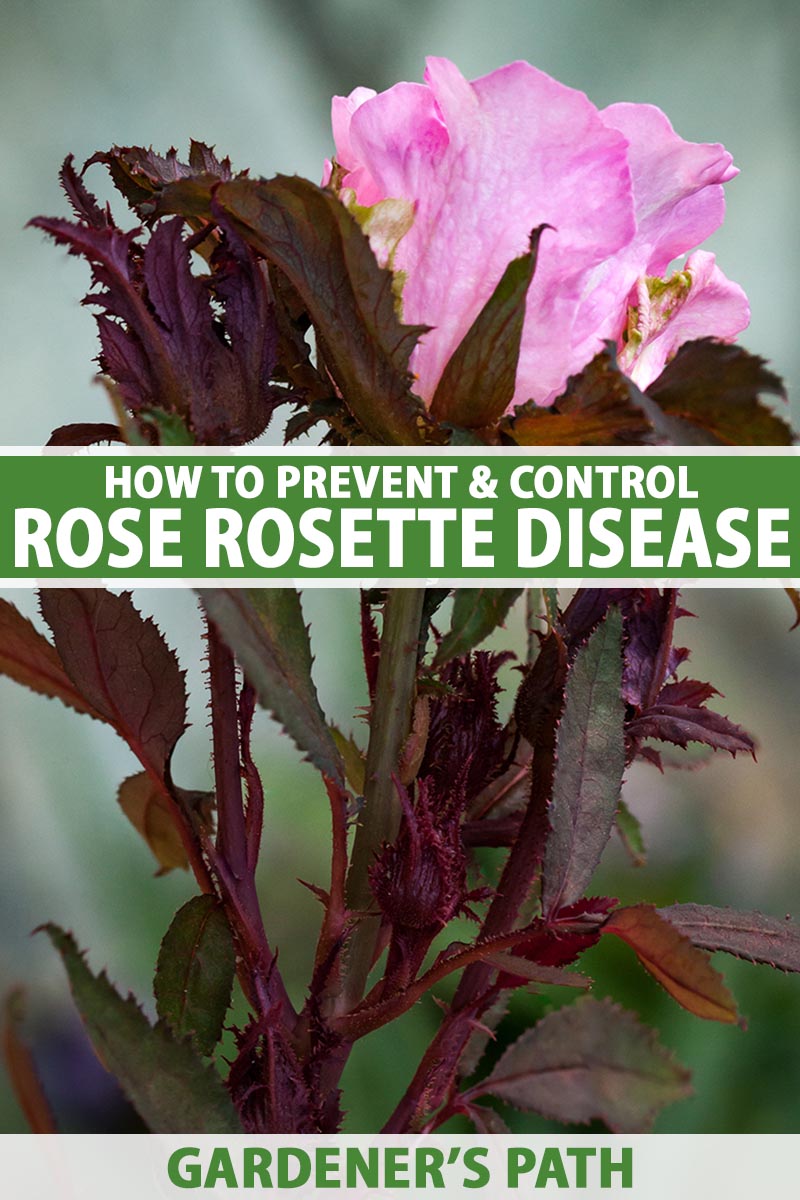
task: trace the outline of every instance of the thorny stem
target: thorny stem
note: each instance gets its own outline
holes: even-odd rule
[[[552,785],[553,755],[555,733],[553,729],[551,737],[537,746],[533,759],[531,798],[516,839],[506,862],[497,891],[481,930],[479,941],[496,938],[511,931],[539,869],[547,832],[547,809]],[[404,1132],[414,1125],[425,1102],[432,1071],[441,1069],[442,1061],[451,1062],[453,1074],[472,1031],[474,1021],[485,1007],[492,975],[497,969],[478,960],[467,967],[456,991],[451,1009],[426,1052],[408,1089],[383,1129],[383,1134]]]
[[[215,890],[213,881],[202,853],[201,840],[176,795],[167,770],[167,779],[157,775],[149,765],[144,764],[148,776],[164,797],[169,806],[177,830],[194,876],[202,892],[206,894],[214,894]]]
[[[239,748],[239,723],[235,665],[232,653],[219,636],[213,623],[209,623],[207,639],[212,717],[213,757],[218,815],[217,848],[235,878],[242,881],[247,874],[248,859]]]
[[[482,961],[488,956],[510,950],[536,927],[532,925],[491,939],[480,938],[477,942],[458,951],[440,956],[428,970],[403,989],[395,992],[374,1004],[370,1003],[371,996],[379,991],[380,984],[357,1010],[344,1016],[334,1023],[335,1030],[350,1042],[366,1035],[401,1016],[412,1007],[433,987],[442,980],[456,971]]]
[[[242,767],[240,755],[240,726],[235,662],[232,653],[219,635],[213,622],[209,622],[207,636],[218,829],[215,847],[209,849],[209,857],[218,879],[230,924],[238,936],[242,958],[248,978],[245,991],[263,1014],[278,1002],[291,1021],[296,1018],[275,962],[275,958],[266,937],[255,882],[256,859],[249,851],[242,782]]]
[[[346,905],[345,892],[347,868],[347,794],[333,781],[326,778],[325,783],[331,807],[332,841],[331,868],[331,884],[322,927],[315,956],[315,971],[323,968],[335,953],[343,935],[346,921]]]
[[[402,750],[411,728],[417,669],[417,655],[424,600],[424,588],[396,588],[389,591],[386,602],[375,700],[371,712],[371,727],[366,762],[363,814],[355,836],[346,892],[348,909],[356,913],[368,913],[374,904],[369,882],[369,871],[382,844],[393,841],[399,829],[401,810],[392,777],[397,771]],[[361,1001],[373,961],[380,928],[380,918],[376,915],[365,915],[352,936],[343,984],[342,1004],[351,1009]]]
[[[669,660],[672,649],[674,626],[677,612],[678,588],[666,589],[664,593],[668,603],[668,613],[652,672],[650,688],[644,702],[647,707],[655,703],[658,693],[669,674]]]
[[[526,661],[530,664],[535,658],[538,646],[537,632],[539,625],[539,617],[537,609],[538,603],[541,599],[541,590],[537,588],[526,588],[525,593],[525,617],[526,639]]]

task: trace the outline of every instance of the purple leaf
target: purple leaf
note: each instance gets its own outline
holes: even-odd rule
[[[77,423],[60,426],[53,431],[47,443],[48,446],[86,446],[93,445],[103,442],[125,442],[125,438],[118,426],[105,423]]]
[[[31,223],[90,262],[95,288],[84,301],[97,307],[101,370],[115,381],[124,404],[144,422],[149,412],[166,412],[180,417],[203,444],[238,444],[252,440],[264,431],[276,406],[286,400],[288,395],[269,382],[276,362],[278,334],[270,285],[264,268],[230,226],[216,238],[209,278],[192,273],[190,244],[183,237],[183,218],[178,216],[156,224],[148,243],[141,245],[138,229],[127,233],[115,227],[109,214],[101,211],[67,161],[62,172],[63,184],[80,221],[38,218]],[[170,174],[170,158],[153,168]],[[151,423],[144,432],[148,441],[153,440]]]
[[[199,591],[206,613],[236,657],[261,703],[279,721],[295,743],[324,775],[338,783],[344,782],[343,766],[321,709],[312,676],[312,658],[308,630],[305,624],[299,594],[293,589],[208,589]]]
[[[767,368],[764,360],[747,352],[741,346],[721,343],[708,337],[684,344],[647,391],[665,414],[688,424],[688,434],[680,441],[689,441],[692,432],[700,432],[706,443],[736,445],[790,445],[794,439],[790,426],[761,402],[760,397],[764,392],[786,400],[786,392],[781,379]]]
[[[63,164],[59,176],[61,184],[76,217],[84,223],[99,229],[114,226],[109,207],[102,209],[93,195],[88,190],[74,168],[74,155],[68,155]]]
[[[444,796],[459,786],[463,791],[463,807],[469,805],[475,797],[505,766],[507,754],[507,734],[497,715],[497,702],[500,691],[497,675],[500,667],[512,657],[509,653],[494,654],[481,650],[465,657],[452,660],[438,674],[447,691],[430,697],[430,719],[420,775],[429,778],[438,792]]]
[[[734,755],[739,752],[755,755],[755,742],[747,732],[724,716],[703,707],[682,706],[658,703],[650,708],[640,717],[631,722],[627,729],[632,739],[652,738],[673,743],[684,748],[691,742],[700,742],[717,749],[722,749]]]
[[[148,771],[163,780],[175,745],[186,726],[186,696],[184,678],[175,657],[152,620],[143,618],[133,606],[129,593],[118,595],[100,589],[78,588],[47,588],[40,593],[41,612],[53,632],[55,644],[70,679],[88,703],[120,733]]]
[[[563,717],[558,730],[556,763],[549,816],[550,830],[545,849],[542,883],[542,904],[545,917],[581,898],[604,851],[614,823],[625,764],[624,707],[620,694],[622,667],[621,645],[622,617],[615,606],[579,652],[567,677]]]
[[[450,630],[438,646],[434,666],[440,666],[453,658],[465,654],[480,644],[499,626],[503,624],[511,608],[523,589],[473,588],[458,588],[455,592]]]
[[[659,910],[662,916],[697,946],[710,951],[723,951],[751,962],[769,965],[787,972],[800,972],[800,928],[788,919],[782,920],[753,912],[740,912],[730,909],[689,903],[670,906]]]
[[[302,179],[280,176],[268,181],[235,180],[221,185],[215,190],[213,211],[217,219],[227,217],[252,247],[286,276],[313,321],[324,359],[350,411],[369,438],[381,443],[420,445],[436,434],[420,401],[410,393],[409,357],[423,329],[402,325],[396,315],[392,273],[378,266],[366,235],[334,194]]]
[[[543,231],[553,227],[542,224],[532,232],[529,251],[510,262],[494,290],[445,366],[431,401],[431,413],[435,419],[463,428],[480,429],[496,424],[513,400],[528,291],[536,268],[538,246]]]
[[[40,694],[60,699],[65,705],[99,719],[106,719],[87,700],[67,673],[56,649],[14,605],[0,598],[0,673]]]
[[[690,1094],[688,1073],[657,1043],[655,1032],[639,1024],[635,1017],[607,1001],[600,1002],[588,997],[548,1015],[507,1050],[489,1077],[465,1094],[468,1104],[481,1095],[489,1094],[512,1105],[562,1122],[584,1124],[599,1118],[618,1134],[647,1131],[661,1108]]]
[[[90,165],[100,163],[106,166],[116,187],[142,219],[152,214],[154,202],[163,188],[178,181],[200,177],[212,181],[228,180],[233,178],[229,158],[218,160],[212,149],[201,142],[191,141],[190,146],[189,164],[180,162],[176,149],[172,148],[162,157],[151,148],[139,147],[114,147],[106,152],[96,152],[84,165],[84,173]]]

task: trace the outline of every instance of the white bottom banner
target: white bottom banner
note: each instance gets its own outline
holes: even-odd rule
[[[446,1200],[465,1200],[481,1190],[486,1197],[575,1192],[589,1198],[623,1194],[643,1200],[706,1200],[714,1195],[736,1200],[763,1194],[775,1197],[794,1194],[800,1136],[567,1135],[539,1136],[316,1137],[104,1136],[7,1136],[2,1137],[2,1196],[7,1200],[148,1200],[152,1197],[176,1197],[184,1191],[264,1191],[298,1198],[328,1197],[333,1189],[351,1198],[385,1197],[400,1193],[412,1200],[434,1195]]]

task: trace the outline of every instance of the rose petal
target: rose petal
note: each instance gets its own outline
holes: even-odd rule
[[[496,286],[510,260],[526,251],[532,228],[547,223],[529,296],[512,408],[530,398],[546,405],[562,392],[568,376],[581,370],[607,339],[619,340],[625,327],[631,292],[647,276],[661,276],[674,258],[694,248],[719,226],[724,216],[723,184],[738,172],[722,145],[685,142],[658,107],[621,102],[598,112],[584,94],[567,87],[525,62],[515,62],[470,83],[447,58],[430,58],[424,84],[402,83],[380,94],[361,88],[332,102],[337,159],[346,170],[343,182],[365,207],[391,196],[414,203],[414,223],[398,244],[392,266],[404,273],[403,312],[405,321],[433,327],[418,343],[411,361],[418,393],[429,401],[446,364]],[[690,294],[666,313],[664,297],[648,310],[644,341],[622,347],[623,363],[649,382],[682,342],[696,336],[734,337],[748,321],[745,294],[713,266],[713,256],[693,257],[687,265],[693,280]]]
[[[362,103],[351,116],[348,143],[379,196],[399,196],[416,201],[415,223],[397,247],[395,266],[408,274],[402,295],[405,321],[435,326],[435,332],[422,339],[412,359],[419,393],[429,400],[446,363],[500,279],[509,261],[526,250],[531,229],[545,221],[556,227],[543,238],[536,277],[530,293],[515,402],[549,397],[578,365],[570,348],[586,334],[575,330],[576,304],[591,268],[626,245],[634,234],[633,207],[625,138],[605,124],[587,98],[523,62],[514,63],[469,84],[448,59],[428,59],[425,85],[401,84]],[[356,189],[359,203],[375,202],[372,194],[366,200],[350,173],[343,182]]]
[[[377,95],[373,89],[358,86],[346,97],[334,96],[331,105],[331,120],[338,164],[349,171],[345,177],[346,185],[355,191],[361,204],[366,207],[371,206],[382,198],[365,168],[359,165],[358,159],[351,145],[350,130],[353,115],[362,104]],[[327,161],[322,183],[325,187],[330,179],[333,165]]]
[[[688,258],[683,270],[691,277],[691,284],[681,300],[666,314],[651,305],[649,315],[639,316],[645,325],[642,341],[632,351],[629,344],[622,352],[623,369],[643,391],[658,377],[666,364],[685,342],[709,336],[725,341],[733,341],[749,323],[750,311],[746,295],[740,286],[727,278],[716,265],[714,253],[697,251]],[[640,289],[638,298],[641,307],[647,306],[646,289]]]
[[[677,134],[664,113],[652,105],[621,103],[606,108],[601,115],[607,123],[624,134],[630,143],[628,158],[632,174],[637,224],[637,232],[624,257],[637,260],[638,274],[662,275],[674,259],[698,246],[720,226],[723,220],[725,203],[722,184],[738,174],[731,157],[722,145],[686,142]]]

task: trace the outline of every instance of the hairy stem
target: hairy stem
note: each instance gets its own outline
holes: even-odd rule
[[[248,978],[241,981],[249,999],[264,1014],[278,1003],[291,1024],[296,1018],[265,933],[255,882],[256,856],[250,851],[245,817],[240,742],[242,734],[234,657],[210,621],[207,636],[214,761],[218,824],[216,843],[209,855],[221,887],[221,894],[231,926],[238,933],[243,968]]]
[[[356,833],[347,881],[347,904],[351,912],[368,914],[373,902],[369,881],[369,871],[380,846],[394,839],[399,828],[401,811],[393,780],[405,742],[410,732],[416,683],[418,647],[424,600],[424,588],[397,588],[390,591],[386,602],[375,698],[371,713],[371,728],[367,754],[363,814]],[[343,986],[342,1000],[347,1009],[361,1002],[373,960],[380,926],[379,916],[366,915],[361,920],[352,938]]]
[[[231,652],[219,636],[213,623],[209,623],[207,638],[212,721],[213,755],[218,817],[217,850],[224,859],[233,875],[240,880],[246,876],[248,869],[248,859],[239,747],[239,721],[235,663]]]
[[[491,980],[497,969],[485,962],[475,961],[466,968],[455,994],[451,1009],[426,1052],[408,1089],[381,1132],[398,1133],[415,1128],[427,1109],[437,1107],[441,1098],[430,1104],[430,1081],[433,1074],[438,1075],[437,1088],[442,1099],[456,1074],[459,1060],[472,1032],[474,1022],[490,1003],[492,997]],[[531,797],[516,840],[507,859],[496,894],[487,914],[478,941],[498,938],[512,931],[521,908],[528,896],[540,866],[547,834],[547,811],[552,783],[554,757],[555,729],[554,725],[549,734],[536,748],[533,759]]]

